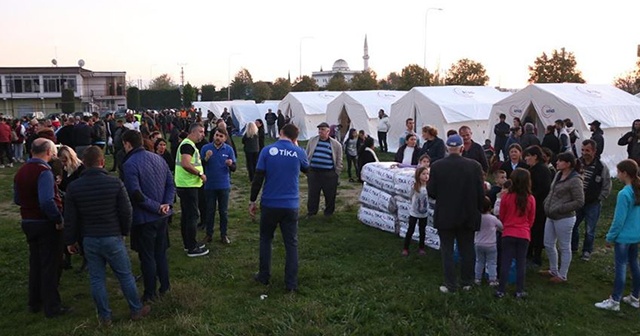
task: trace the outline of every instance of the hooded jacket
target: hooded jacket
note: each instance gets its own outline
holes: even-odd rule
[[[582,178],[580,176],[577,172],[572,171],[568,177],[564,180],[561,180],[562,172],[558,172],[552,182],[549,193],[544,201],[544,209],[548,218],[556,220],[576,216],[576,210],[580,208],[584,205],[584,194]]]

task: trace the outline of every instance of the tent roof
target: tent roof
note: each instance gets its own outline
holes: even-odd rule
[[[491,107],[497,102],[509,96],[512,93],[506,92],[502,92],[492,87],[484,86],[438,86],[434,87],[415,87],[409,92],[414,95],[414,100],[425,98],[433,104],[438,105],[442,111],[443,116],[448,123],[462,122],[472,120],[484,120],[488,119],[491,111]]]
[[[519,102],[531,101],[538,112],[545,114],[557,113],[572,106],[577,110],[585,126],[593,120],[601,121],[601,128],[629,127],[640,114],[640,100],[632,95],[611,85],[580,84],[572,83],[562,83],[560,84],[532,84],[495,105],[506,105]],[[574,119],[574,123],[579,121]]]
[[[408,92],[406,91],[371,90],[373,91],[346,91],[339,95],[334,101],[343,100],[346,104],[350,99],[351,103],[356,103],[362,105],[366,113],[369,118],[377,118],[379,110],[382,109],[388,114],[393,103],[405,95]]]
[[[303,106],[304,112],[306,114],[325,114],[327,105],[342,92],[322,91],[315,91],[311,92],[291,92],[286,95],[279,105],[280,108],[291,100],[295,100]]]

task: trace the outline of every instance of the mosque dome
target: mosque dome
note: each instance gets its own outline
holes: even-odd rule
[[[347,62],[346,61],[342,59],[339,59],[335,61],[332,68],[333,71],[349,71],[349,67]]]

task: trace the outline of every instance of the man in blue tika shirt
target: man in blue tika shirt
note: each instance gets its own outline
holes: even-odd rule
[[[223,128],[216,128],[213,143],[206,144],[201,150],[201,156],[203,159],[205,174],[207,179],[204,185],[204,189],[206,202],[206,215],[205,219],[206,233],[205,242],[212,242],[216,208],[218,208],[220,219],[220,226],[221,242],[228,245],[230,241],[227,234],[228,214],[228,208],[230,189],[230,172],[236,171],[236,158],[232,147],[225,143],[228,136],[227,130]]]
[[[280,224],[281,232],[285,247],[286,258],[285,265],[285,281],[286,291],[295,292],[298,287],[298,253],[297,242],[299,195],[299,172],[307,173],[309,165],[305,151],[297,146],[298,128],[292,124],[287,124],[281,129],[279,140],[273,144],[266,147],[260,153],[254,178],[252,182],[249,210],[250,217],[255,218],[257,208],[255,202],[264,182],[264,188],[261,199],[260,234],[260,254],[259,271],[253,279],[267,286],[270,279],[272,242],[277,225]]]

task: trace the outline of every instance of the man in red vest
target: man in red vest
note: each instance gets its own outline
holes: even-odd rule
[[[62,306],[58,290],[60,266],[62,258],[62,231],[63,227],[62,212],[62,203],[55,180],[54,176],[48,163],[57,153],[55,145],[50,139],[39,138],[34,140],[31,146],[32,157],[19,169],[14,178],[14,202],[20,206],[21,224],[29,246],[29,269],[28,302],[29,310],[34,313],[43,309],[46,317],[51,318],[70,312],[70,308]]]

